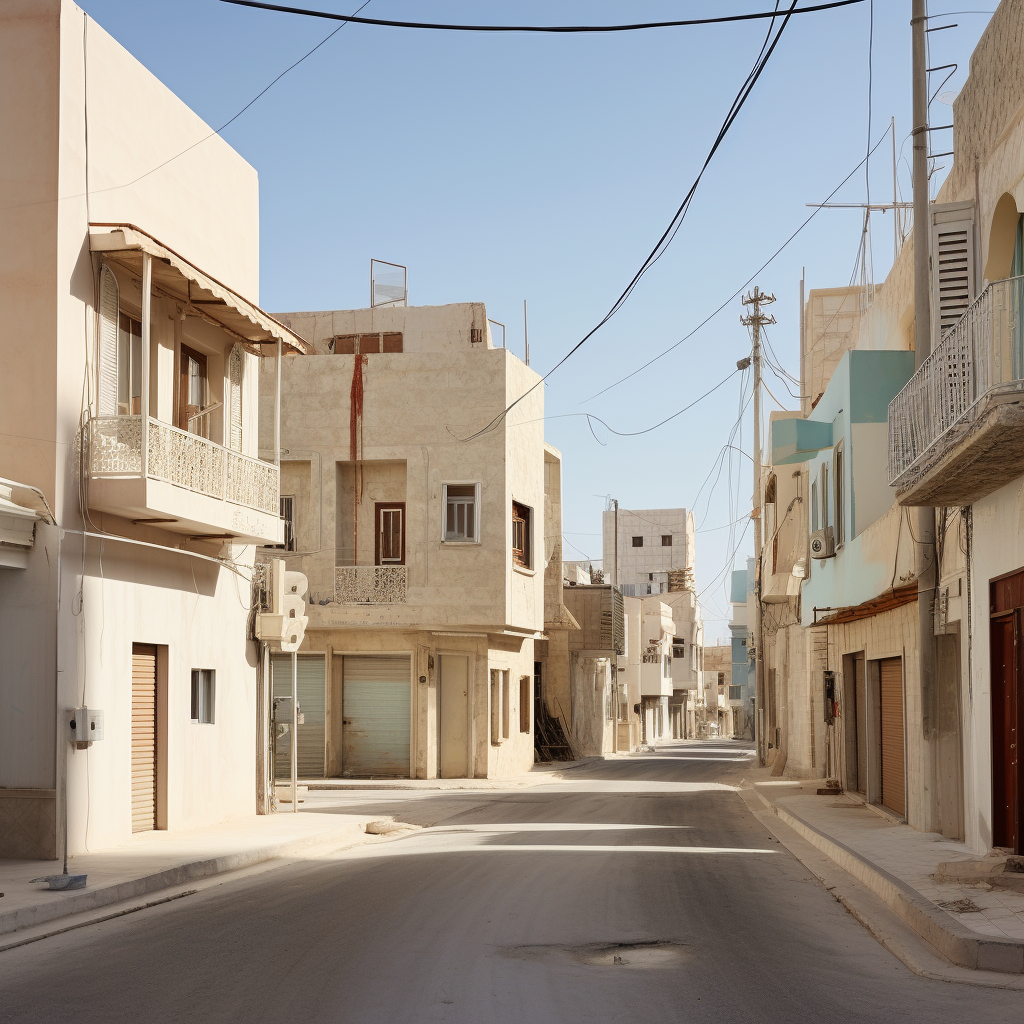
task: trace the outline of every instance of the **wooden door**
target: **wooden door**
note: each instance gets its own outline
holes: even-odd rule
[[[1020,807],[1021,795],[1018,748],[1020,720],[1020,626],[1020,611],[1016,610],[992,619],[990,629],[991,645],[993,810],[993,846],[1012,848],[1016,854],[1021,852]]]
[[[883,659],[879,662],[880,674],[881,729],[882,751],[882,788],[881,801],[883,805],[901,816],[906,815],[904,745],[904,715],[902,657]]]
[[[469,657],[456,655],[440,655],[439,659],[440,669],[440,745],[439,758],[440,778],[466,778],[469,773],[468,749],[469,730],[468,698],[469,694]]]
[[[152,645],[132,644],[132,721],[131,738],[132,832],[152,830],[156,828],[157,801],[157,688],[156,647]]]
[[[375,541],[375,565],[405,565],[405,502],[382,503],[378,501],[375,505],[376,536]]]

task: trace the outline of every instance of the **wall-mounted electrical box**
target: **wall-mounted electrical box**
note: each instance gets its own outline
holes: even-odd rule
[[[85,706],[77,708],[67,709],[65,713],[66,729],[66,738],[80,749],[84,749],[88,743],[103,739],[104,731],[104,713],[100,710],[91,710]]]

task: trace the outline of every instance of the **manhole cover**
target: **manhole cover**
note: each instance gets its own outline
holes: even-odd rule
[[[687,958],[686,946],[682,943],[666,940],[651,940],[631,943],[596,943],[577,945],[530,945],[505,947],[501,953],[510,958],[533,961],[552,961],[592,966],[615,967],[652,968],[675,967]]]

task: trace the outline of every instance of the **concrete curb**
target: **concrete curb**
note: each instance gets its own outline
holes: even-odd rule
[[[1003,940],[982,936],[956,921],[904,882],[819,830],[793,812],[774,803],[755,787],[754,791],[764,805],[782,821],[873,892],[922,938],[953,963],[971,969],[1024,975],[1024,943],[1007,938]]]
[[[295,854],[319,845],[350,840],[352,845],[364,834],[365,822],[360,821],[338,828],[297,839],[280,841],[242,851],[184,863],[133,879],[69,893],[52,893],[52,900],[0,914],[0,935],[6,935],[62,918],[100,908],[185,883],[254,866],[267,861]],[[49,891],[40,890],[41,895]]]

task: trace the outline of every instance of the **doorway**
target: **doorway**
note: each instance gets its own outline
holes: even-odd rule
[[[157,649],[156,645],[132,644],[131,759],[131,811],[132,833],[157,829],[158,765],[159,756],[158,737]]]
[[[903,661],[901,657],[883,659],[879,661],[879,681],[881,740],[881,804],[903,818],[906,814],[904,715],[903,684]]]
[[[441,778],[465,778],[469,776],[469,657],[465,655],[446,655],[439,655],[439,774]]]

